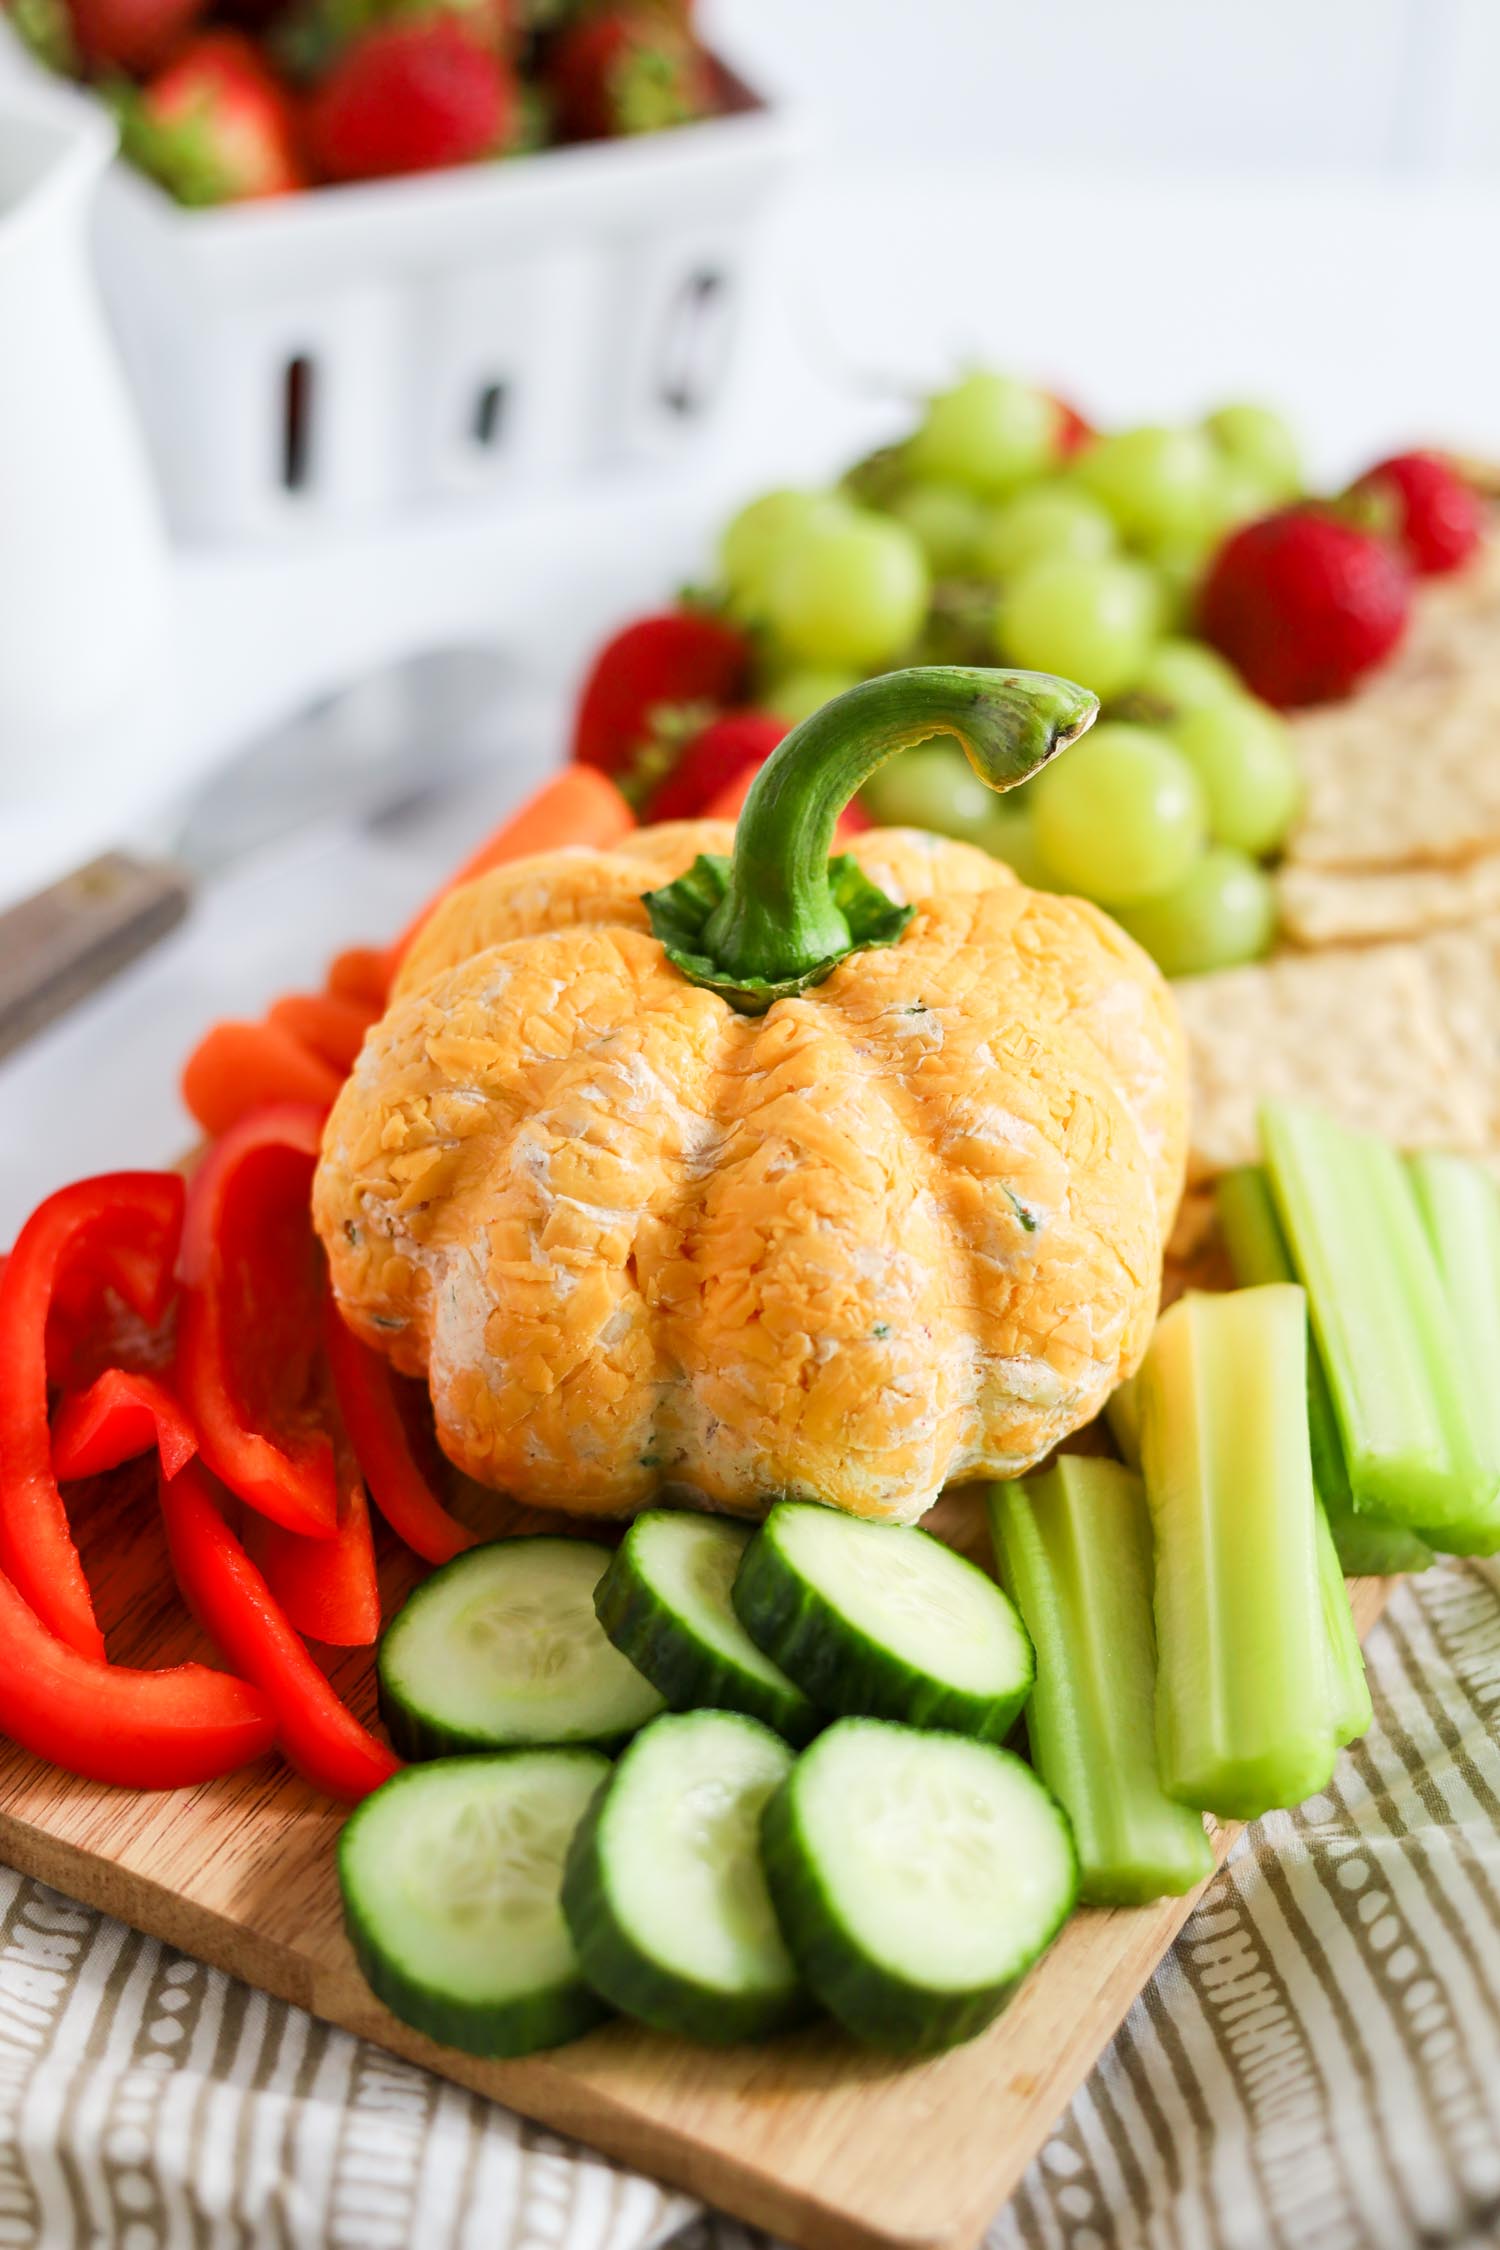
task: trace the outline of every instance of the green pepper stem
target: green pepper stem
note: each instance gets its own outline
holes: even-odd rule
[[[838,819],[851,798],[890,757],[937,735],[952,735],[985,785],[1000,792],[1025,781],[1089,727],[1098,711],[1097,698],[1081,687],[1047,674],[944,666],[909,669],[865,681],[816,711],[785,738],[758,775],[739,818],[728,888],[704,928],[703,950],[730,976],[772,980],[799,976],[851,948],[851,929],[830,888],[829,858]]]

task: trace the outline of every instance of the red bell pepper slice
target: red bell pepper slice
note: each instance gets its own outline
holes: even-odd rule
[[[251,1113],[214,1145],[191,1182],[183,1238],[178,1380],[206,1465],[247,1504],[291,1533],[332,1539],[338,1528],[338,1492],[321,1350],[322,1256],[310,1219],[310,1192],[322,1131],[322,1113],[304,1105],[277,1104]]]
[[[269,1699],[243,1680],[194,1662],[152,1672],[115,1666],[81,1653],[48,1631],[8,1579],[0,1575],[0,1731],[29,1752],[86,1779],[139,1789],[188,1787],[233,1771],[266,1753],[274,1743],[275,1723]]]
[[[457,1521],[440,1502],[418,1459],[402,1409],[398,1378],[386,1360],[363,1343],[346,1324],[330,1296],[325,1323],[326,1350],[340,1413],[376,1507],[395,1534],[424,1561],[440,1565],[477,1543],[477,1536]]]
[[[248,1549],[289,1622],[304,1636],[334,1647],[370,1647],[379,1636],[381,1607],[370,1515],[364,1481],[350,1445],[342,1438],[336,1449],[340,1491],[338,1528],[332,1538],[310,1540],[257,1516],[245,1526]]]
[[[85,1656],[102,1661],[105,1647],[53,1468],[47,1397],[47,1330],[57,1285],[97,1270],[113,1284],[127,1281],[141,1305],[165,1303],[183,1220],[184,1182],[174,1173],[118,1173],[78,1182],[47,1199],[26,1221],[0,1279],[0,1567],[47,1630]]]
[[[356,1803],[400,1768],[395,1755],[363,1727],[339,1698],[280,1610],[261,1575],[226,1522],[210,1482],[199,1463],[191,1463],[171,1483],[161,1482],[161,1499],[173,1569],[186,1601],[220,1648],[261,1689],[275,1714],[277,1742],[288,1760],[310,1783],[335,1797]]]
[[[169,1479],[197,1452],[197,1438],[183,1408],[163,1382],[148,1374],[116,1367],[108,1369],[87,1389],[64,1400],[53,1424],[52,1457],[54,1476],[64,1483],[104,1473],[155,1448]]]

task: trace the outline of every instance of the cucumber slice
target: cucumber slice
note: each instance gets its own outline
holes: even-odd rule
[[[1034,1765],[1069,1817],[1078,1849],[1082,1898],[1089,1903],[1126,1905],[1188,1892],[1212,1873],[1213,1859],[1200,1814],[1166,1797],[1158,1770],[1155,1721],[1156,1670],[1150,1524],[1141,1480],[1115,1461],[1063,1454],[1046,1475],[989,1487],[989,1517],[1001,1572],[1036,1648],[1037,1680],[1025,1714]]]
[[[778,1736],[745,1715],[713,1710],[658,1718],[630,1744],[573,1839],[562,1886],[563,1908],[587,1983],[621,2010],[656,2028],[717,2045],[763,2036],[803,2019],[810,2008],[775,1918],[760,1861],[759,1828],[764,1805],[792,1768],[792,1754]]]
[[[761,1841],[772,1900],[793,1955],[814,1995],[856,2038],[897,2053],[933,2052],[974,2036],[993,2019],[1020,1978],[1049,1946],[1077,1897],[1077,1861],[1067,1818],[1024,1762],[994,1744],[861,1718],[834,1723],[805,1751],[765,1809]]]
[[[1271,1103],[1261,1110],[1261,1129],[1274,1196],[1297,1268],[1308,1290],[1312,1323],[1329,1380],[1356,1506],[1407,1526],[1440,1545],[1448,1527],[1464,1532],[1493,1517],[1500,1465],[1487,1462],[1455,1326],[1409,1177],[1397,1152],[1373,1135],[1349,1132],[1318,1112],[1292,1103]]]
[[[444,2044],[484,2057],[513,2057],[578,2037],[609,2013],[583,1981],[559,1900],[564,1859],[574,1832],[610,1769],[602,1755],[584,1750],[552,1750],[446,1760],[401,1771],[365,1800],[342,1829],[336,1853],[346,1929],[363,1974],[374,1992],[401,2021]]]
[[[439,1569],[414,1592],[382,1637],[376,1661],[381,1712],[398,1752],[410,1759],[525,1745],[619,1742],[663,1709],[661,1696],[610,1642],[594,1612],[594,1592],[611,1559],[610,1550],[595,1542],[540,1535],[511,1539],[469,1550]]]
[[[867,1522],[811,1504],[786,1501],[775,1507],[747,1547],[733,1590],[733,1606],[753,1641],[822,1709],[847,1715],[876,1715],[998,1742],[1008,1734],[1031,1689],[1035,1671],[1031,1646],[1012,1603],[982,1571],[921,1530]]]
[[[1300,1288],[1278,1284],[1219,1295],[1188,1295],[1160,1318],[1141,1375],[1142,1460],[1154,1537],[1158,1750],[1163,1786],[1177,1800],[1226,1817],[1246,1818],[1303,1801],[1331,1777],[1335,1755],[1327,1623],[1321,1590],[1306,1412],[1306,1306]]]
[[[1350,1575],[1387,1575],[1425,1570],[1435,1561],[1432,1549],[1411,1529],[1355,1508],[1350,1492],[1349,1475],[1331,1394],[1316,1338],[1310,1334],[1308,1356],[1308,1409],[1310,1452],[1315,1486],[1332,1534],[1342,1571]],[[1247,1287],[1298,1279],[1264,1166],[1243,1166],[1220,1177],[1215,1190],[1220,1231],[1238,1283]]]
[[[1476,1422],[1480,1450],[1488,1461],[1500,1464],[1500,1195],[1492,1178],[1476,1164],[1452,1155],[1425,1152],[1409,1159],[1409,1171],[1453,1321],[1462,1367],[1465,1393]],[[1500,1549],[1500,1499],[1472,1521],[1433,1533],[1437,1544],[1468,1554],[1490,1554]]]
[[[811,1738],[823,1721],[807,1698],[752,1641],[733,1609],[730,1590],[752,1535],[751,1527],[703,1514],[656,1509],[636,1517],[595,1591],[595,1609],[609,1638],[677,1711],[710,1708],[747,1712],[799,1747]]]

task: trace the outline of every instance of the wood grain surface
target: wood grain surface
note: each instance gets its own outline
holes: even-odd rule
[[[1145,1909],[1079,1912],[994,2026],[976,2041],[933,2060],[906,2066],[858,2050],[832,2030],[811,2029],[763,2046],[716,2052],[617,2023],[545,2057],[489,2064],[437,2046],[398,2023],[365,1987],[343,1934],[332,1850],[342,1815],[272,1760],[204,1788],[145,1797],[68,1778],[0,1745],[0,1859],[241,1978],[811,2250],[965,2250],[1004,2202],[1192,1909],[1192,1897]],[[123,1475],[86,1491],[76,1515],[81,1541],[115,1659],[156,1664],[208,1653],[176,1602],[149,1482]],[[984,1533],[978,1496],[954,1493],[930,1521],[957,1545],[981,1553]],[[330,1662],[335,1682],[366,1718],[374,1707],[370,1656],[358,1651]],[[536,1519],[471,1493],[468,1504],[489,1530],[541,1528]],[[391,1541],[382,1552],[383,1588],[392,1607],[416,1573]],[[1386,1581],[1357,1581],[1354,1597],[1362,1632],[1384,1606]],[[1217,1836],[1220,1858],[1234,1832]]]

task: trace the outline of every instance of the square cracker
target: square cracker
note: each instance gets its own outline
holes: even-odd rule
[[[1426,939],[1418,949],[1435,993],[1437,1007],[1446,1031],[1459,1052],[1479,1094],[1486,1125],[1486,1141],[1491,1150],[1500,1151],[1500,916],[1499,912],[1476,920],[1469,927],[1441,932]]]
[[[1447,939],[1314,954],[1286,954],[1267,962],[1185,980],[1176,987],[1190,1049],[1192,1084],[1189,1178],[1198,1181],[1260,1156],[1256,1111],[1267,1098],[1293,1098],[1316,1104],[1353,1128],[1378,1132],[1404,1149],[1436,1147],[1477,1154],[1491,1143],[1489,1100],[1500,1102],[1500,1051],[1491,1082],[1483,1063],[1472,1064],[1450,1022],[1436,966],[1427,949]],[[1477,973],[1465,957],[1447,972],[1461,987]],[[1500,922],[1495,920],[1495,973],[1500,975]]]
[[[1290,942],[1304,949],[1414,937],[1500,912],[1500,852],[1489,852],[1458,867],[1423,867],[1385,871],[1346,871],[1286,863],[1276,877],[1281,930]]]
[[[1293,863],[1327,869],[1448,867],[1500,850],[1500,666],[1491,654],[1454,677],[1410,682],[1302,717],[1295,729],[1305,788],[1303,814],[1289,843]]]

